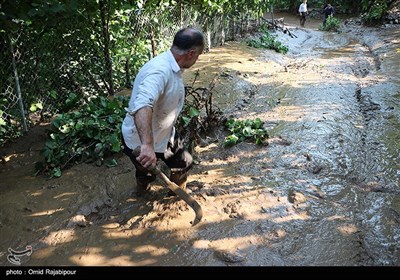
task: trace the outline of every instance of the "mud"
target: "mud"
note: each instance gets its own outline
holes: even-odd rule
[[[21,257],[22,264],[28,266],[67,265],[92,266],[315,266],[400,266],[400,75],[398,69],[400,61],[400,31],[399,27],[366,28],[348,24],[340,34],[317,31],[319,21],[308,20],[305,28],[298,28],[297,19],[285,17],[286,24],[297,38],[290,38],[287,34],[277,33],[281,41],[290,47],[286,56],[273,51],[249,48],[244,41],[227,43],[201,56],[193,69],[185,72],[185,80],[191,84],[195,72],[199,73],[195,86],[206,86],[217,74],[219,81],[214,90],[215,104],[228,116],[240,119],[261,118],[270,135],[267,147],[247,142],[225,149],[220,146],[227,132],[217,128],[194,152],[197,163],[191,171],[188,189],[202,207],[204,214],[202,222],[192,228],[193,211],[182,201],[166,196],[167,190],[157,181],[144,197],[135,197],[134,168],[127,157],[121,154],[115,156],[119,166],[111,168],[82,164],[65,171],[61,178],[51,180],[32,176],[39,152],[45,140],[45,125],[36,127],[26,136],[2,150],[3,160],[1,168],[0,265],[11,265],[7,260],[8,248],[21,251],[31,244],[33,254]]]

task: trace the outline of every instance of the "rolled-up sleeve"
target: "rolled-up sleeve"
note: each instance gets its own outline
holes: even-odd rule
[[[129,107],[129,113],[134,114],[140,109],[144,107],[149,107],[153,108],[155,103],[163,92],[166,82],[164,73],[160,71],[156,71],[158,72],[149,73],[144,77],[135,90],[134,94],[134,98],[132,99],[132,103]]]

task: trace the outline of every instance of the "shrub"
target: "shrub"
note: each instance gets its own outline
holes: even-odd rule
[[[103,163],[105,156],[121,151],[121,134],[120,127],[123,119],[126,113],[124,109],[128,104],[128,100],[123,97],[116,97],[111,100],[104,97],[97,97],[92,99],[76,111],[58,115],[52,122],[49,132],[50,139],[46,142],[44,147],[41,152],[46,161],[36,163],[36,174],[43,172],[52,177],[60,177],[62,170],[71,165],[82,162],[96,162],[97,166]]]
[[[341,24],[340,20],[332,16],[328,16],[325,26],[323,25],[321,25],[319,29],[325,31],[334,31],[339,33],[340,31],[340,24]]]

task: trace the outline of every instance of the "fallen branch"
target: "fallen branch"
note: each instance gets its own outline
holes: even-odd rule
[[[284,18],[280,18],[272,20],[264,19],[263,19],[267,24],[269,29],[281,30],[284,34],[288,34],[291,38],[297,38],[297,36],[291,32],[288,28],[284,26]]]

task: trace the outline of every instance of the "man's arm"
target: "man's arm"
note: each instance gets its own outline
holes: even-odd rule
[[[153,111],[151,107],[144,107],[135,112],[134,119],[135,123],[141,142],[141,150],[140,154],[136,159],[143,167],[148,168],[156,165],[157,160],[154,149],[153,137],[152,126],[152,119]]]

